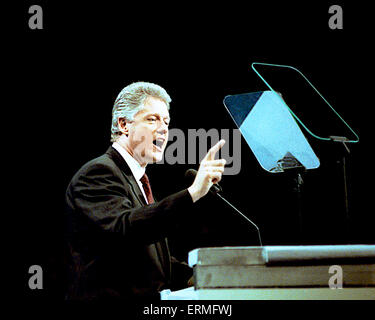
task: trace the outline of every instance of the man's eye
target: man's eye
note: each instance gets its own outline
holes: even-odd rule
[[[156,121],[156,118],[149,118],[148,121]]]

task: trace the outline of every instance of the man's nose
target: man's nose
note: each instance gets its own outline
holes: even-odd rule
[[[159,126],[157,131],[158,131],[159,134],[166,134],[168,131],[168,125],[163,122],[161,122]]]

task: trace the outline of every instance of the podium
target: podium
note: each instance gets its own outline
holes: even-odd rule
[[[195,249],[189,253],[189,265],[194,269],[194,299],[203,300],[357,300],[375,300],[375,245],[337,245],[335,246],[275,246],[253,247],[223,247]]]

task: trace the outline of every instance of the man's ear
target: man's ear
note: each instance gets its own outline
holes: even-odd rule
[[[128,136],[129,132],[128,123],[125,118],[118,118],[118,127],[121,132],[125,135]]]

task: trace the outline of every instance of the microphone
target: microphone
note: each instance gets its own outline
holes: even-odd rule
[[[262,248],[262,242],[259,228],[258,227],[255,223],[242,213],[220,194],[221,191],[222,193],[222,187],[218,184],[213,184],[210,190],[211,193],[217,196],[225,202],[239,214],[256,228],[260,245]],[[190,182],[194,180],[197,173],[197,171],[193,169],[189,169],[185,172],[185,176]]]

